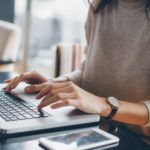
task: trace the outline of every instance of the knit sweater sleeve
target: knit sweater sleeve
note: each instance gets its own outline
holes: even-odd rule
[[[86,62],[86,58],[82,63],[81,61],[80,67],[72,72],[68,74],[60,76],[62,77],[61,78],[63,77],[64,78],[65,76],[66,80],[71,81],[80,86],[81,85],[82,77],[83,72],[85,67]],[[89,9],[88,15],[85,25],[85,30],[87,43],[87,47],[86,45],[84,52],[85,50],[85,56],[87,53],[88,49],[88,45],[90,36],[91,20],[92,19],[91,16],[92,18],[91,14],[91,12],[92,14],[91,9]]]

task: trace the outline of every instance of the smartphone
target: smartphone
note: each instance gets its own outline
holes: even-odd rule
[[[97,128],[92,128],[88,129],[84,129],[77,131],[71,131],[66,133],[60,134],[46,138],[43,138],[39,139],[39,144],[43,147],[49,150],[81,150],[99,148],[104,149],[109,147],[109,148],[117,146],[119,143],[119,138],[108,133]]]

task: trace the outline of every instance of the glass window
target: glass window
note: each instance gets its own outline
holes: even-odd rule
[[[27,59],[27,70],[36,70],[41,73],[49,76],[51,71],[51,67],[50,69],[52,59],[50,51],[52,46],[57,44],[58,43],[84,43],[85,41],[84,30],[84,26],[87,14],[88,6],[86,0],[31,0],[31,17],[29,27],[29,45]],[[25,1],[16,0],[15,3],[16,12],[15,19],[16,23],[20,24],[24,30],[24,26],[25,22],[24,21],[26,1],[24,0]]]

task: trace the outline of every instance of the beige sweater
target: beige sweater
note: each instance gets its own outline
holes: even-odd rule
[[[86,25],[87,44],[86,53],[86,59],[83,63],[79,69],[69,74],[67,77],[74,82],[79,85],[86,90],[98,96],[104,97],[113,96],[121,100],[126,100],[132,102],[137,102],[146,101],[149,108],[150,109],[150,90],[150,25],[147,20],[146,15],[144,10],[145,6],[145,0],[140,0],[136,2],[128,3],[121,0],[113,0],[113,2],[102,11],[95,14],[90,9]],[[146,135],[150,137],[150,124],[148,124],[148,127],[139,127],[131,126],[135,131]]]

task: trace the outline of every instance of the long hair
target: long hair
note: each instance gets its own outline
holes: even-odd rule
[[[101,10],[102,10],[114,0],[101,0],[101,1],[96,9],[94,9],[90,1],[91,0],[88,0],[88,1],[90,5],[93,10],[94,13],[96,13]],[[149,20],[149,16],[150,6],[150,0],[145,0],[147,1],[144,9],[145,9],[145,12],[148,20]]]

